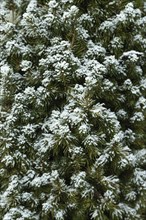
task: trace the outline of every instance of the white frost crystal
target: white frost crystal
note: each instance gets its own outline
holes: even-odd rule
[[[146,201],[146,152],[145,148],[146,138],[146,127],[145,123],[146,111],[146,13],[144,1],[116,1],[52,0],[44,1],[38,0],[0,0],[0,137],[0,219],[7,220],[39,220],[43,219],[58,220],[71,219],[116,220],[137,220],[146,219],[145,205]]]

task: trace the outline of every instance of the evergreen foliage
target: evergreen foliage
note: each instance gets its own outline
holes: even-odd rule
[[[144,1],[140,0],[131,1],[123,0],[112,1],[104,0],[59,0],[12,0],[6,0],[1,3],[0,10],[1,21],[0,28],[1,39],[0,44],[0,62],[1,96],[0,103],[1,107],[0,117],[1,121],[0,126],[0,219],[5,220],[101,220],[146,220],[146,117],[146,9]]]

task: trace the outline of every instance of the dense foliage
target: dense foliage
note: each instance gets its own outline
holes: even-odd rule
[[[1,18],[0,31],[1,38],[0,45],[1,52],[0,57],[1,100],[0,125],[0,219],[7,220],[85,220],[144,220],[146,216],[146,119],[146,8],[143,0],[130,1],[122,0],[113,1],[103,0],[59,0],[6,0],[1,3],[0,14]]]

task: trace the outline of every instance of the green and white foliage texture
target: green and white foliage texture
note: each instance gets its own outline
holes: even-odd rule
[[[112,220],[141,220],[146,219],[146,93],[146,3],[141,0],[130,1],[122,0],[111,1],[105,0],[59,0],[6,0],[1,2],[0,11],[0,34],[1,38],[0,45],[0,77],[1,81],[0,100],[0,220]]]

